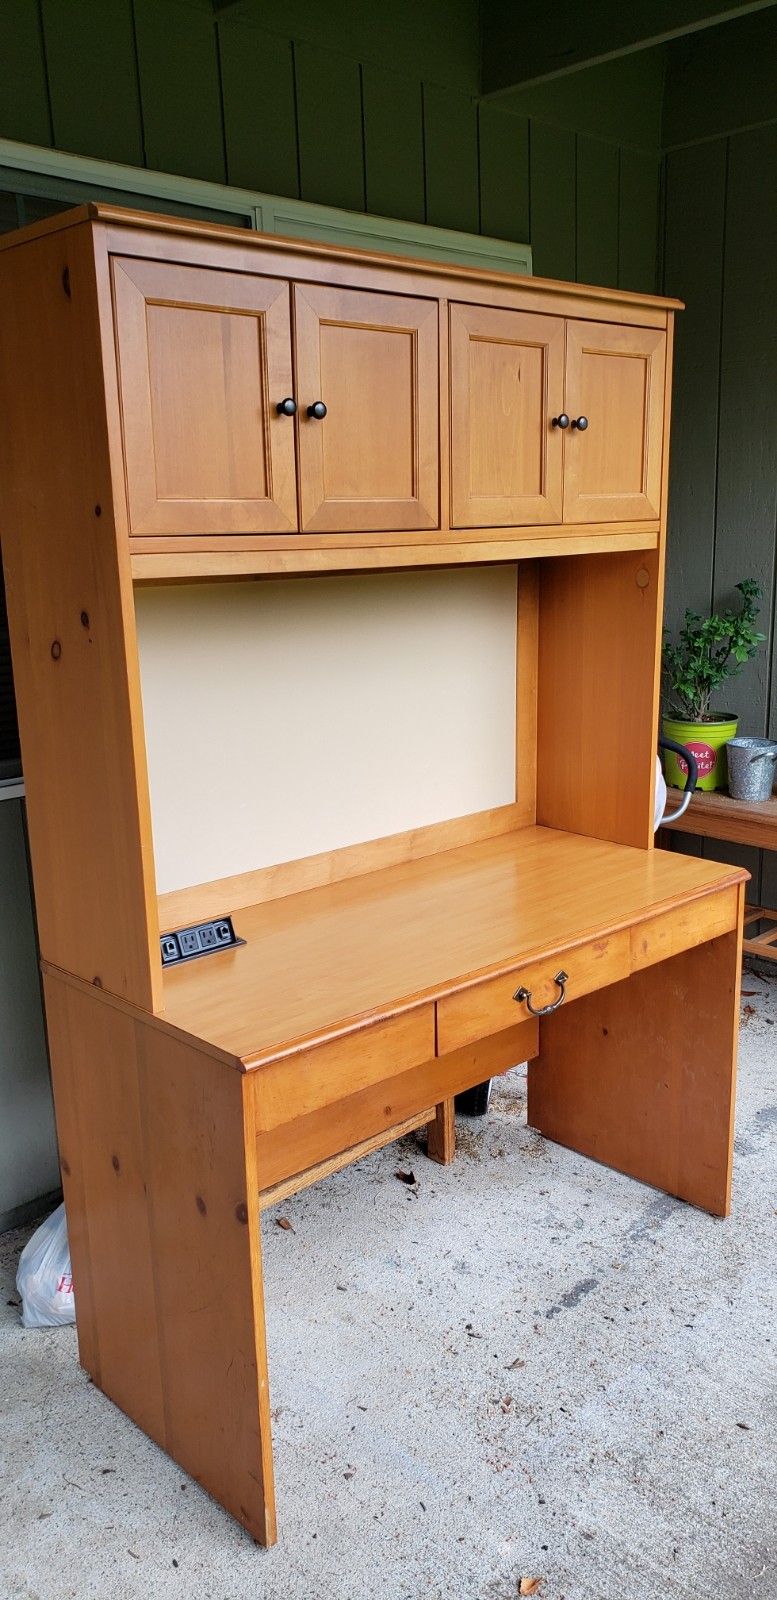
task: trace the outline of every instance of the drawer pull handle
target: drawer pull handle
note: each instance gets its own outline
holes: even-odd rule
[[[525,987],[521,987],[515,992],[513,999],[518,1003],[525,1003],[530,1015],[534,1017],[547,1016],[559,1008],[565,999],[565,987],[569,977],[566,972],[562,970],[557,973],[554,979],[559,988],[560,992],[556,999],[544,1007],[535,1008],[531,1001],[531,992]]]

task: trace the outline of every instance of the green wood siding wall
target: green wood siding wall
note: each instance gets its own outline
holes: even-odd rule
[[[686,311],[678,318],[673,417],[667,586],[667,624],[675,628],[686,605],[699,610],[731,600],[733,587],[741,577],[756,576],[765,591],[761,625],[769,641],[725,694],[726,706],[740,712],[740,731],[777,738],[777,413],[774,402],[777,379],[777,119],[763,127],[746,129],[667,152],[665,171],[664,287],[686,301]],[[743,863],[753,873],[750,898],[777,907],[777,856],[678,836],[676,847]]]
[[[5,0],[0,11],[0,136],[326,204],[532,243],[535,273],[650,291],[656,284],[659,164],[657,136],[660,79],[644,78],[643,98],[652,109],[635,120],[632,67],[609,70],[607,135],[584,113],[588,96],[535,91],[528,111],[477,100],[478,37],[476,0],[432,0],[420,10],[408,0],[388,0],[379,10],[348,0],[318,10],[311,2],[294,8],[295,38],[285,34],[287,12],[276,7],[271,27],[260,28],[236,15],[214,20],[210,0]]]

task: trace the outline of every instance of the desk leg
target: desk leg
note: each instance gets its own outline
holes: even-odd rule
[[[455,1153],[455,1115],[454,1100],[450,1098],[437,1105],[435,1119],[427,1125],[427,1153],[429,1158],[441,1164],[448,1164],[453,1161]]]
[[[264,1322],[255,1131],[246,1097],[246,1078],[237,1068],[69,983],[47,976],[46,993],[57,1121],[75,1287],[80,1359],[95,1383],[264,1545],[276,1538]]]
[[[740,934],[735,931],[632,974],[628,979],[563,1006],[540,1025],[540,1054],[528,1069],[528,1123],[551,1139],[717,1215],[727,1215],[730,1207],[737,1039],[739,1019]]]

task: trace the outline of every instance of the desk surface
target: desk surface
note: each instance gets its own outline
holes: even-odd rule
[[[507,969],[578,941],[636,924],[658,911],[745,879],[743,870],[659,850],[645,851],[533,826],[511,834],[238,911],[234,915],[235,929],[247,944],[164,972],[165,1016],[170,1023],[253,1066],[299,1042],[330,1038],[371,1017],[387,1016],[417,1001],[450,993],[478,976]]]

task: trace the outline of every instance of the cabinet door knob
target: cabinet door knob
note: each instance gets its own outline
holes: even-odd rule
[[[290,417],[296,415],[297,407],[295,400],[291,397],[287,397],[277,403],[276,409],[278,414]]]
[[[552,417],[552,427],[556,428],[565,429],[569,427],[570,423],[570,418],[566,413],[562,412],[556,417]]]
[[[322,420],[327,414],[327,408],[324,402],[319,400],[307,407],[307,416],[312,419]]]
[[[589,420],[584,414],[579,417],[572,420],[571,424],[572,428],[581,431],[587,430],[589,425]]]

